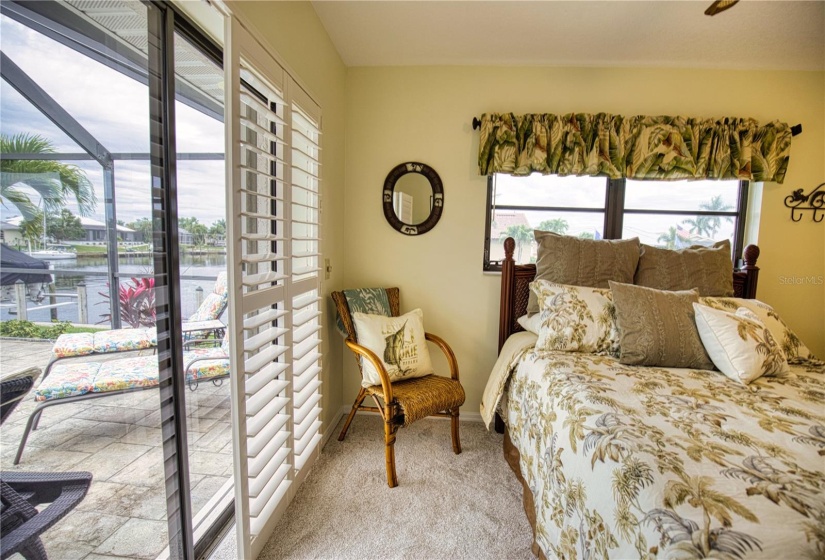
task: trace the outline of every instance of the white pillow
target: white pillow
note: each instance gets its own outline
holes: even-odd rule
[[[786,356],[769,329],[751,310],[741,307],[734,313],[715,309],[698,303],[693,303],[696,325],[704,347],[716,367],[729,378],[747,384],[764,375],[784,375],[790,371]]]
[[[354,312],[352,316],[359,344],[373,351],[383,363],[391,381],[424,376],[434,373],[425,337],[423,325],[423,313],[421,309],[416,309],[404,315],[392,317]],[[367,387],[381,384],[379,374],[370,361],[362,358],[362,386]]]
[[[517,319],[518,324],[526,331],[538,335],[540,328],[541,322],[539,313],[535,313],[531,315],[527,314],[523,315]]]
[[[615,318],[615,311],[611,290],[605,289],[558,284],[544,280],[536,280],[530,284],[530,288],[537,297],[540,309],[539,318],[540,327],[538,333],[537,350],[617,354],[619,349],[619,333]]]
[[[809,349],[788,326],[770,305],[755,299],[712,297],[700,298],[699,303],[717,309],[733,312],[740,308],[745,308],[753,312],[765,325],[770,331],[776,341],[781,347],[787,358],[791,363],[814,358]]]

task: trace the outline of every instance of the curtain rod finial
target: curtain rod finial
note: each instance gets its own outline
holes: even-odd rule
[[[480,129],[481,123],[480,119],[476,118],[478,117],[473,117],[472,126],[474,130]]]
[[[791,130],[792,136],[796,136],[802,133],[802,124],[798,124],[793,126],[792,125]]]

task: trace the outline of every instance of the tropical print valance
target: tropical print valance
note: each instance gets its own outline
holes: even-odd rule
[[[787,168],[792,135],[790,126],[777,121],[761,125],[753,119],[739,118],[714,119],[661,116],[639,116],[627,117],[605,113],[591,114],[574,113],[566,115],[494,113],[482,115],[479,148],[479,171],[481,175],[500,173],[522,176],[533,173],[651,180],[730,179],[783,182]]]

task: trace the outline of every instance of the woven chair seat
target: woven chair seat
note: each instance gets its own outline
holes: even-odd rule
[[[450,378],[433,375],[415,378],[409,380],[393,382],[392,387],[393,397],[398,404],[400,411],[404,417],[403,425],[407,426],[416,421],[439,412],[459,407],[465,402],[465,393],[459,381]],[[379,385],[366,388],[367,394],[383,397],[383,388]]]

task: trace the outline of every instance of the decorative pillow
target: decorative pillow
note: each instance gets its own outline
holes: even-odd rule
[[[373,351],[383,363],[391,381],[428,375],[434,373],[426,342],[423,324],[423,313],[421,309],[416,309],[406,314],[396,317],[359,313],[351,313],[359,344]],[[382,384],[379,375],[370,361],[362,359],[363,387]]]
[[[713,369],[713,365],[700,339],[695,322],[693,304],[699,300],[697,290],[683,291],[665,291],[610,281],[620,336],[620,355],[619,360],[622,364],[701,369]]]
[[[807,347],[780,317],[770,305],[755,299],[708,297],[700,298],[699,303],[715,309],[727,311],[734,311],[743,307],[754,313],[760,321],[764,323],[782,349],[790,363],[811,358],[816,359]]]
[[[664,290],[684,290],[697,289],[700,296],[730,296],[734,295],[733,284],[733,269],[730,242],[724,239],[710,247],[695,246],[680,250],[671,250],[658,248],[642,244],[640,257],[633,284]]]
[[[530,284],[530,289],[537,297],[540,309],[538,339],[535,349],[595,353],[604,353],[619,354],[619,335],[615,319],[615,311],[610,290],[557,284],[543,280],[536,280]]]
[[[534,235],[538,245],[537,269],[535,280],[543,279],[560,284],[601,288],[608,288],[608,281],[613,280],[618,282],[631,283],[639,260],[639,238],[620,240],[592,240],[560,235],[555,233],[535,230]],[[527,313],[535,313],[540,310],[535,295],[531,290],[528,301]]]
[[[747,384],[764,375],[784,375],[790,371],[786,357],[768,328],[747,308],[740,308],[734,313],[715,309],[698,303],[694,304],[696,326],[705,348],[716,367],[729,378]]]
[[[541,322],[541,316],[537,313],[531,314],[533,315],[526,314],[522,316],[517,319],[518,324],[526,331],[538,335],[540,330]]]

